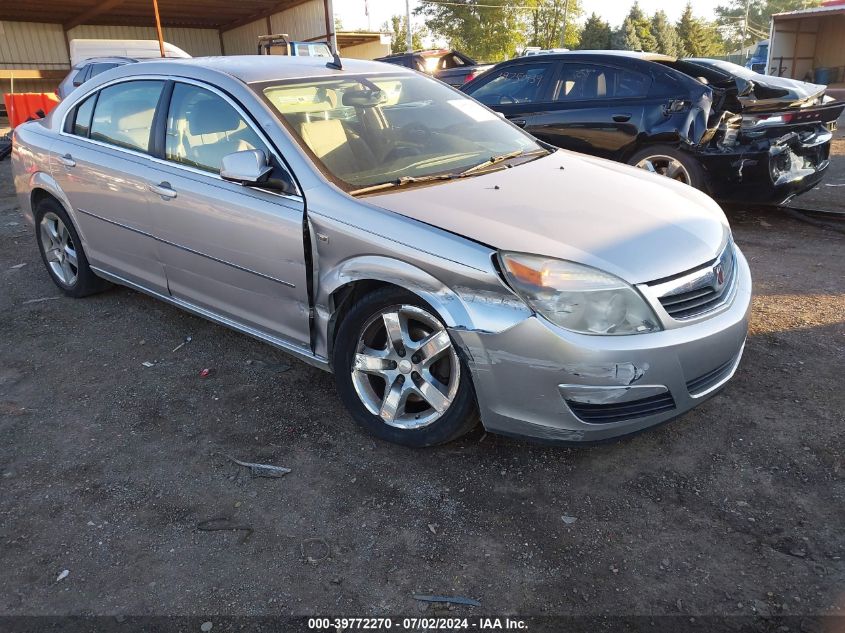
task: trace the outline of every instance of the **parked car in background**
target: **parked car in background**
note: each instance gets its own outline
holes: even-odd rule
[[[59,85],[57,92],[59,99],[64,99],[77,87],[101,73],[118,66],[136,62],[142,59],[161,59],[161,53],[158,40],[118,40],[74,39],[69,42],[72,69]],[[191,58],[189,54],[174,45],[165,42],[165,54],[167,58]]]
[[[75,65],[59,85],[57,92],[59,99],[64,99],[77,87],[101,73],[121,65],[135,62],[138,60],[132,58],[118,57],[99,57],[82,61]]]
[[[469,94],[541,140],[556,146],[631,164],[688,184],[722,201],[780,203],[817,185],[828,167],[832,132],[845,105],[825,97],[825,87],[782,78],[761,75],[734,64],[704,59],[679,59],[655,54],[614,51],[581,51],[508,60],[461,88]]]
[[[342,69],[317,57],[239,56],[126,65],[99,75],[58,105],[46,119],[22,124],[14,130],[13,175],[19,203],[34,232],[48,274],[63,293],[77,298],[103,290],[108,281],[125,285],[269,343],[335,375],[338,392],[357,423],[380,438],[416,447],[444,442],[464,434],[480,420],[489,431],[566,442],[602,440],[636,432],[671,419],[704,401],[730,379],[741,360],[752,294],[749,268],[718,205],[701,192],[635,168],[548,148],[465,95],[420,73],[376,62],[345,60]]]
[[[746,62],[745,67],[748,69],[761,74],[767,74],[768,55],[769,45],[769,40],[763,40],[758,42],[754,51],[750,58]]]
[[[423,50],[410,53],[403,53],[386,56],[376,60],[398,65],[429,74],[454,87],[458,87],[480,75],[493,65],[487,64],[480,64],[464,54],[454,50]]]

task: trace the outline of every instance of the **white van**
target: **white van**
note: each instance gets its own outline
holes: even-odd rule
[[[91,39],[75,39],[70,41],[71,70],[58,87],[57,92],[59,98],[64,99],[77,87],[99,74],[114,67],[147,59],[161,59],[161,54],[158,40],[113,40]],[[191,58],[189,54],[174,45],[164,42],[165,58]]]
[[[158,40],[122,40],[100,39],[74,39],[69,42],[71,64],[75,67],[82,62],[95,58],[115,57],[136,59],[160,58],[161,54]],[[181,49],[169,43],[164,42],[165,57],[174,58],[189,58],[192,56]]]

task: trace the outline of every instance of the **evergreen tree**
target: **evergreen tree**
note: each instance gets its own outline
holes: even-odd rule
[[[620,50],[642,50],[642,45],[637,35],[635,25],[627,16],[621,27],[613,31],[611,39],[612,48]]]
[[[586,22],[580,36],[580,41],[579,48],[585,50],[606,50],[611,48],[611,29],[609,24],[603,20],[594,12]]]
[[[690,57],[708,57],[724,53],[724,44],[720,37],[715,23],[710,23],[695,17],[692,11],[692,3],[688,2],[676,28],[683,50],[683,54]]]
[[[675,27],[668,19],[665,12],[662,10],[657,11],[652,19],[652,32],[657,43],[657,52],[670,56],[677,57],[682,55],[682,49],[681,42]]]
[[[621,28],[616,36],[616,48],[627,50],[657,51],[658,43],[651,30],[651,22],[645,15],[637,2],[635,1],[624,21]]]

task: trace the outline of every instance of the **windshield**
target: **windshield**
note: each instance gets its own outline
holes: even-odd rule
[[[262,93],[296,137],[328,175],[350,190],[402,180],[412,181],[437,174],[457,174],[497,156],[546,151],[528,135],[517,129],[483,106],[441,83],[417,74],[373,74],[261,83],[253,86]]]

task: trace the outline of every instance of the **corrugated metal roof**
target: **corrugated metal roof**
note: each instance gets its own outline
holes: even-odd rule
[[[822,14],[828,14],[845,13],[845,3],[841,4],[802,9],[774,14],[772,19],[783,18],[797,18]]]
[[[0,21],[58,23],[69,29],[81,24],[149,26],[154,25],[153,0],[6,0],[0,3]],[[299,5],[313,2],[316,0],[158,0],[160,16],[163,26],[172,26],[226,29],[235,27]]]

